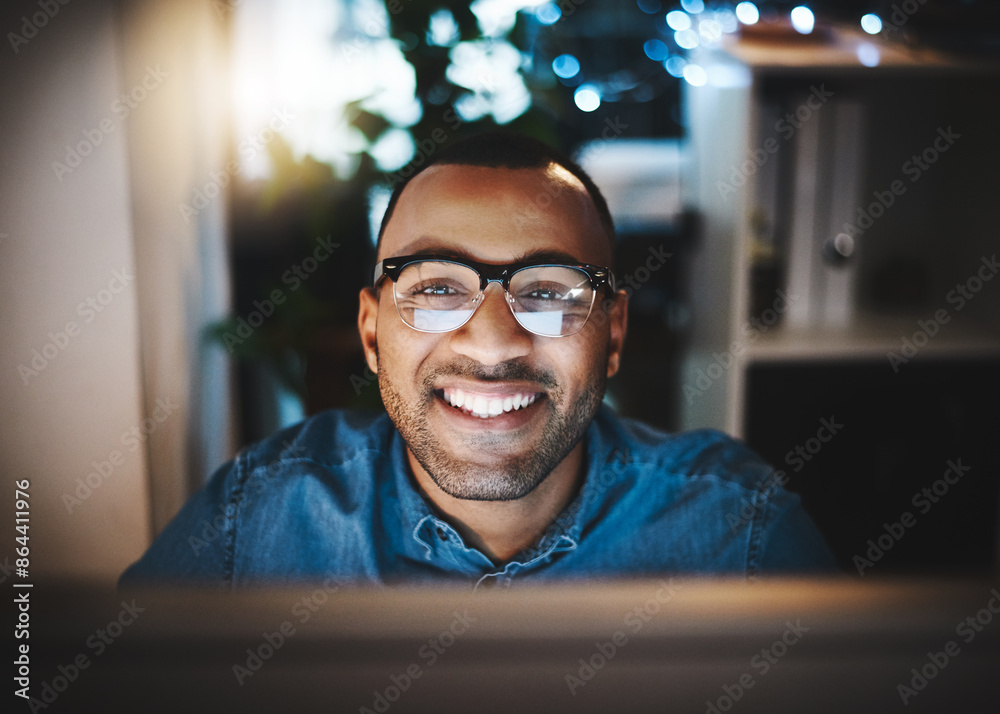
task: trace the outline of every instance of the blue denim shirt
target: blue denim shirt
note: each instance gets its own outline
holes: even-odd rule
[[[161,579],[210,582],[229,587],[333,577],[340,582],[375,585],[403,582],[453,581],[474,587],[509,586],[513,581],[651,576],[668,573],[756,575],[833,569],[833,558],[798,500],[776,482],[769,467],[743,445],[721,433],[707,430],[668,435],[623,418],[603,406],[585,436],[587,475],[577,496],[534,545],[506,563],[496,564],[462,538],[418,492],[408,466],[403,439],[387,416],[328,410],[247,449],[217,471],[205,488],[189,501],[138,562],[124,572],[122,585]]]

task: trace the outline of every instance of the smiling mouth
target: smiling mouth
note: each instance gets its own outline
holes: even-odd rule
[[[471,416],[486,419],[495,418],[505,413],[524,409],[535,403],[544,394],[539,392],[512,392],[504,394],[492,393],[479,393],[468,391],[458,388],[445,388],[436,392],[437,396],[450,406]]]

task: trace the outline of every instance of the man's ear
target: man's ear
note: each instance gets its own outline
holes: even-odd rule
[[[358,328],[367,363],[372,372],[377,374],[378,370],[377,355],[377,339],[376,332],[379,301],[372,287],[365,287],[359,292]]]
[[[627,329],[627,312],[628,294],[623,290],[618,290],[615,295],[615,302],[608,314],[610,326],[609,346],[607,376],[609,378],[616,374],[619,370]]]

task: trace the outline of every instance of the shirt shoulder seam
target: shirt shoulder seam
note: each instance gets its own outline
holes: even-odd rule
[[[759,574],[760,564],[761,545],[765,530],[772,496],[778,484],[769,478],[758,483],[754,491],[753,512],[747,558],[747,576],[752,577]]]
[[[242,452],[236,456],[233,482],[227,490],[226,515],[227,529],[224,553],[223,570],[224,581],[229,588],[234,588],[235,570],[235,553],[237,529],[240,509],[247,479],[249,475],[247,467],[247,452]]]

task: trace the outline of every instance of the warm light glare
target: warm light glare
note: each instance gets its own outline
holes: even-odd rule
[[[388,37],[389,20],[383,4],[381,16],[375,3],[362,1],[352,8],[322,0],[303,0],[293,8],[283,4],[243,3],[234,8],[233,62],[234,118],[237,140],[257,135],[273,121],[297,158],[308,155],[332,165],[337,175],[348,179],[357,168],[357,153],[367,148],[366,139],[350,124],[346,106],[359,101],[364,109],[380,114],[396,126],[410,126],[420,118],[421,107],[415,96],[415,73],[395,42]],[[244,161],[243,175],[252,178],[269,176],[268,150],[260,149]],[[388,137],[379,154],[396,163],[401,152],[398,138]],[[339,31],[346,37],[365,36],[365,43],[338,44],[329,39]],[[276,111],[288,119],[275,120]]]
[[[736,15],[740,22],[746,25],[752,25],[757,23],[759,19],[759,11],[754,3],[745,1],[739,3],[735,9]]]
[[[878,15],[869,13],[863,16],[860,21],[862,29],[869,34],[874,35],[879,33],[882,29],[882,21]]]
[[[794,29],[802,34],[809,34],[813,31],[815,23],[815,18],[813,13],[808,7],[802,6],[798,6],[793,8],[790,14],[790,19]]]

